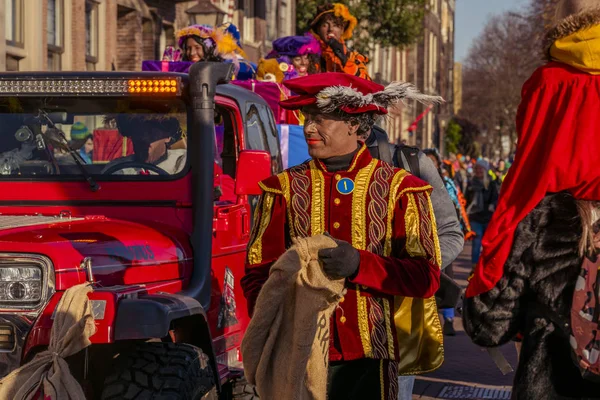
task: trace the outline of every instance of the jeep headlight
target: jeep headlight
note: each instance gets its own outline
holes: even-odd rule
[[[27,305],[39,303],[42,298],[42,293],[43,273],[40,267],[31,265],[14,266],[8,265],[4,266],[0,264],[0,303],[8,303],[12,305]]]

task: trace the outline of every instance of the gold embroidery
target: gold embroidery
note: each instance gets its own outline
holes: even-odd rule
[[[289,171],[291,179],[290,183],[292,192],[291,201],[291,206],[293,213],[293,225],[297,236],[302,237],[308,237],[310,232],[310,225],[311,221],[310,216],[310,203],[311,201],[309,192],[310,184],[310,178],[305,174],[308,167],[308,164],[301,164],[290,169]]]
[[[367,301],[365,297],[360,295],[360,290],[359,285],[356,285],[357,307],[357,315],[358,319],[359,331],[364,353],[366,358],[372,358],[372,351],[369,332],[368,324]]]
[[[383,299],[371,297],[365,297],[367,301],[367,309],[369,318],[370,334],[370,340],[372,352],[372,358],[381,359],[391,357],[388,353],[389,347],[386,346],[387,336],[385,323],[384,308],[381,301]]]
[[[420,222],[419,213],[413,193],[406,194],[408,201],[408,205],[405,213],[406,249],[408,253],[411,257],[426,257],[427,254],[421,244],[420,229]]]
[[[391,328],[390,313],[391,313],[390,306],[388,299],[383,299],[384,312],[385,322],[386,331],[388,339],[388,348],[389,356],[392,360],[394,357],[394,341],[392,332]]]
[[[366,149],[366,146],[363,144],[354,158],[354,159],[350,167],[347,171],[348,172],[349,172],[353,171],[356,166],[357,162],[361,155]],[[373,161],[375,161],[374,159]]]
[[[400,198],[406,193],[420,192],[429,190],[433,190],[433,188],[429,185],[421,187],[409,187],[404,189],[399,193],[397,197],[398,199]]]
[[[400,170],[393,178],[388,199],[388,205],[387,226],[385,242],[383,255],[388,257],[391,253],[391,241],[393,232],[392,225],[393,220],[394,216],[394,209],[399,197],[397,194],[399,188],[403,180],[409,173],[404,170]]]
[[[395,174],[392,166],[386,163],[382,163],[376,170],[373,175],[373,179],[370,183],[368,191],[369,195],[368,214],[369,221],[368,232],[368,244],[366,250],[378,255],[382,255],[384,250],[384,239],[386,232],[386,225],[385,221],[388,213],[388,209],[386,203],[386,198],[388,198],[390,193],[390,178]]]
[[[381,398],[382,400],[386,400],[385,393],[385,389],[384,370],[384,361],[382,358],[380,361],[380,380]]]
[[[414,194],[416,200],[418,200],[418,204],[421,228],[420,229],[421,236],[420,237],[421,243],[426,252],[428,260],[432,263],[437,263],[435,243],[432,234],[433,231],[432,226],[433,222],[432,222],[427,203],[426,194],[421,192]]]
[[[325,230],[325,213],[324,200],[325,196],[324,191],[324,178],[322,172],[316,166],[316,165],[313,159],[310,163],[312,186],[311,213],[311,227],[312,235],[322,234]]]
[[[438,266],[442,267],[442,262],[441,251],[437,229],[437,224],[432,204],[431,197],[427,195],[428,205],[428,209],[432,222],[432,233],[435,245],[435,259]]]
[[[352,203],[352,245],[359,250],[366,250],[366,199],[368,184],[375,169],[377,164],[377,160],[372,160],[369,165],[358,172],[355,179],[355,188],[353,192]]]
[[[296,237],[293,225],[292,218],[290,203],[290,186],[289,177],[286,171],[278,175],[279,180],[286,203],[286,212],[288,220],[289,229],[290,231],[291,237]]]
[[[248,253],[248,262],[252,265],[261,263],[262,259],[262,238],[270,222],[271,218],[271,213],[275,195],[268,192],[264,194],[262,212],[259,229],[256,237],[254,241],[249,248]]]
[[[268,187],[261,182],[258,183],[259,186],[263,191],[272,193],[279,194],[279,195],[283,194],[281,190],[276,189]]]

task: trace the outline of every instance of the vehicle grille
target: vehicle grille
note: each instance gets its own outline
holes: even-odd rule
[[[7,324],[0,324],[0,351],[4,352],[8,352],[12,351],[15,347],[15,333],[14,326]]]

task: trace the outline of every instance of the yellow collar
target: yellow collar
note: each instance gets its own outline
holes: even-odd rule
[[[600,74],[600,25],[595,25],[590,28],[578,31],[555,41],[550,50],[550,55],[553,60],[569,65],[589,74],[596,75]]]

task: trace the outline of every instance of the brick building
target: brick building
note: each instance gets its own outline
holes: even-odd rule
[[[454,82],[454,22],[455,0],[428,0],[423,25],[423,32],[417,43],[404,49],[375,46],[370,55],[369,73],[374,80],[383,84],[398,80],[414,83],[422,93],[434,95],[441,95],[446,101],[443,105],[436,106],[425,114],[426,106],[410,102],[392,110],[387,118],[380,123],[386,129],[393,143],[405,142],[422,148],[435,147],[443,151],[445,126],[453,114]],[[424,113],[425,113],[416,125],[417,130],[409,132],[409,126]]]
[[[423,35],[416,47],[416,83],[421,91],[428,94],[440,95],[444,98],[445,102],[432,108],[418,125],[415,133],[414,144],[422,148],[435,147],[444,153],[444,134],[447,124],[453,114],[454,80],[454,24],[455,0],[430,0],[427,9],[423,23]],[[418,105],[417,110],[419,114],[425,111],[426,106]]]
[[[0,20],[4,22],[4,29],[0,29],[0,70],[16,71],[51,70],[139,70],[144,59],[159,59],[165,46],[175,44],[174,31],[191,24],[191,14],[187,12],[197,4],[196,0],[0,0]],[[272,40],[280,36],[291,35],[295,30],[295,0],[212,0],[213,4],[225,13],[224,22],[233,22],[240,29],[243,46],[250,60],[256,61],[269,50]]]

